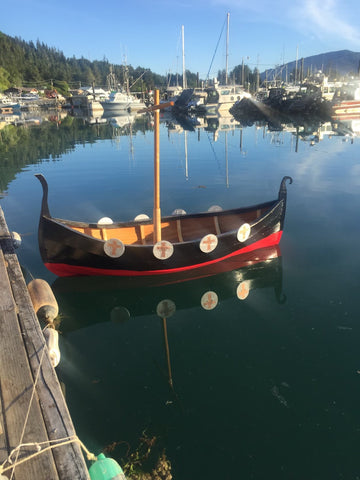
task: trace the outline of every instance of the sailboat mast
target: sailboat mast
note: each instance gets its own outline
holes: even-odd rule
[[[228,54],[229,36],[229,19],[230,15],[231,14],[227,13],[227,26],[226,45],[226,59],[225,78],[225,83],[227,86],[228,82]]]
[[[186,74],[185,65],[185,57],[184,40],[184,27],[182,24],[182,56],[183,74],[183,89],[187,88]]]

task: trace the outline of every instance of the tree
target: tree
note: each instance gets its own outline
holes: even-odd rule
[[[2,67],[0,67],[0,91],[3,91],[7,89],[11,86],[10,77],[10,76],[9,72]]]

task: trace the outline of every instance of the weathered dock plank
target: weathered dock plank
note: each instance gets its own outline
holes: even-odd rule
[[[22,442],[29,443],[63,439],[69,437],[75,438],[76,434],[69,412],[66,405],[56,373],[51,364],[40,325],[32,306],[30,298],[2,211],[0,206],[0,373],[1,423],[3,432],[0,436],[0,460],[4,461],[11,450],[19,444],[30,402],[30,398],[33,397]],[[78,443],[73,442],[66,445],[54,448],[15,468],[15,480],[48,480],[89,479],[85,461]],[[32,389],[36,378],[36,388]],[[21,449],[21,457],[25,453]],[[35,451],[33,446],[29,451]]]
[[[7,340],[2,343],[0,352],[1,392],[7,440],[8,450],[12,450],[21,443],[44,442],[48,439],[40,408],[39,401],[36,395],[30,405],[34,382],[27,358],[27,353],[22,339],[18,321],[15,303],[9,298],[6,302],[6,309],[1,309],[0,320],[0,337]],[[52,454],[48,451],[36,458],[16,467],[14,476],[22,478],[36,478],[40,479],[53,478],[57,480],[58,476]],[[2,279],[6,273],[5,262],[1,251],[0,265],[0,274]],[[35,452],[37,448],[33,447],[24,451]],[[9,283],[6,287],[6,291],[11,292]],[[20,458],[24,452],[20,451]],[[26,415],[30,406],[29,415]],[[24,435],[22,433],[25,425]]]

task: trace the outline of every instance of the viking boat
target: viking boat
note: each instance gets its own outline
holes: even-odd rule
[[[154,242],[154,226],[151,219],[108,224],[80,222],[54,218],[50,214],[48,204],[48,185],[42,174],[36,174],[43,187],[43,194],[39,228],[39,246],[43,262],[50,271],[59,276],[102,275],[125,276],[156,276],[168,274],[178,274],[211,267],[236,256],[261,248],[277,245],[282,237],[286,205],[286,180],[292,181],[291,177],[284,177],[281,182],[278,197],[271,201],[253,206],[228,210],[191,214],[177,214],[161,218],[161,240]]]
[[[253,206],[222,211],[216,208],[204,213],[186,214],[180,210],[169,216],[162,217],[160,208],[159,125],[159,110],[168,104],[160,104],[158,89],[155,93],[155,105],[147,110],[154,110],[154,198],[153,221],[146,216],[140,216],[129,222],[114,222],[106,217],[95,223],[87,223],[54,218],[50,214],[48,203],[48,184],[42,174],[37,174],[43,189],[43,193],[39,227],[39,246],[43,262],[50,271],[59,276],[104,275],[130,277],[189,274],[204,268],[210,268],[235,256],[258,249],[278,244],[282,236],[286,206],[286,180],[292,181],[291,177],[284,177],[281,182],[278,197],[274,200]]]

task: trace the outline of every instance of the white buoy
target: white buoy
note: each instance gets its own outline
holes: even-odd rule
[[[33,279],[27,286],[34,309],[39,319],[51,323],[58,315],[59,311],[57,302],[49,284],[45,280],[39,279]]]
[[[113,220],[109,217],[102,217],[102,218],[98,220],[97,225],[100,226],[109,225],[113,224]]]
[[[13,243],[14,248],[16,249],[20,247],[22,242],[21,235],[16,232],[11,232],[11,235]]]
[[[58,342],[59,344],[59,336],[57,331],[53,328],[46,328],[43,333],[45,338],[49,354],[49,355],[52,365],[54,368],[59,364],[60,360],[60,352]]]

